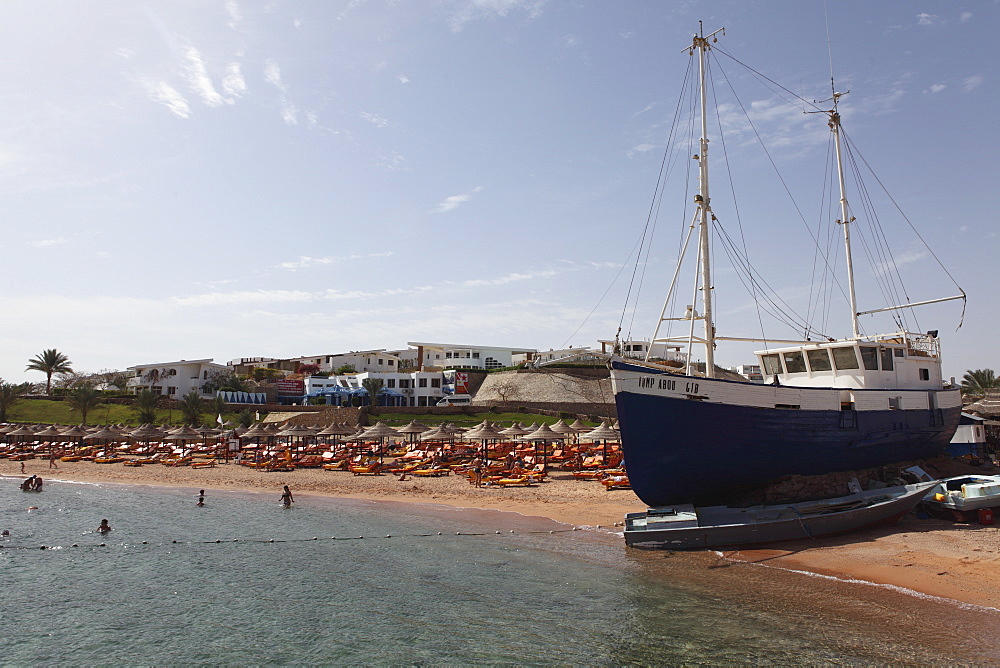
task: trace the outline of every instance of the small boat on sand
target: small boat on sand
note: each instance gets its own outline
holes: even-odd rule
[[[960,513],[986,508],[1000,507],[1000,476],[988,475],[963,475],[937,481],[935,485],[928,491],[924,500],[924,506],[933,511],[956,511]]]
[[[806,538],[815,538],[847,533],[875,526],[893,524],[915,507],[935,483],[920,483],[862,491],[846,496],[814,501],[740,508],[723,506],[698,507],[688,504],[666,507],[649,508],[646,512],[627,513],[624,535],[627,545],[640,548],[684,550],[742,546]]]

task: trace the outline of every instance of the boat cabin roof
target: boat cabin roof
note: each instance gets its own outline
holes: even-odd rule
[[[843,340],[800,344],[795,346],[769,349],[755,352],[760,361],[764,381],[804,387],[839,387],[861,389],[940,389],[942,384],[938,342],[936,336],[902,332],[892,335],[856,340]]]

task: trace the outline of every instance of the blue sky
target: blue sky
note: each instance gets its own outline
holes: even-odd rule
[[[688,55],[682,53],[701,19],[708,31],[726,27],[720,48],[809,100],[829,97],[828,14],[835,71],[846,129],[889,191],[970,298],[963,328],[955,332],[962,308],[954,302],[922,310],[919,325],[942,332],[946,376],[1000,364],[992,342],[999,323],[992,272],[997,255],[998,7],[996,2],[584,2],[505,0],[250,2],[243,0],[105,3],[41,0],[0,7],[0,195],[4,317],[0,333],[0,377],[8,381],[43,380],[23,367],[41,349],[58,347],[82,372],[179,359],[295,356],[438,341],[541,348],[591,345],[616,333],[630,272],[617,277],[645,223]],[[810,281],[812,241],[772,188],[769,168],[749,151],[754,140],[733,127],[725,143],[751,259],[779,292],[796,301]],[[806,219],[816,218],[828,136],[823,118],[767,99],[758,88],[743,98],[801,200]],[[637,314],[626,319],[635,337],[650,336],[672,268],[684,202],[664,201]],[[896,260],[909,271],[911,299],[955,295],[955,287],[909,236],[888,233]],[[759,327],[748,297],[720,262],[715,271],[719,333],[752,336]],[[826,329],[836,336],[850,335],[846,307],[833,306]],[[716,361],[729,365],[752,361],[746,347],[719,351]],[[723,64],[736,87],[749,79],[728,61]],[[712,191],[720,212],[729,184]]]

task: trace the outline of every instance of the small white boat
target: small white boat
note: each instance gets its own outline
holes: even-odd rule
[[[688,504],[669,507],[660,507],[626,515],[625,541],[627,545],[640,548],[667,549],[701,549],[758,544],[805,538],[815,538],[846,533],[876,526],[893,524],[913,509],[936,483],[930,482],[862,491],[846,496],[815,501],[741,508],[722,506],[698,507]]]
[[[923,503],[932,511],[950,510],[962,513],[983,508],[1000,507],[1000,476],[982,475],[963,475],[938,481],[928,492]]]

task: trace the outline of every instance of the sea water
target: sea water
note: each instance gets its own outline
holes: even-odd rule
[[[992,661],[1000,657],[990,645],[998,627],[996,612],[730,562],[713,553],[644,552],[626,548],[620,536],[515,514],[424,505],[338,499],[299,494],[290,510],[278,504],[278,493],[208,491],[203,508],[197,506],[197,490],[47,481],[43,493],[23,493],[11,478],[0,480],[0,528],[11,531],[0,543],[0,583],[4,592],[0,660],[5,664],[562,664],[763,663],[767,664]],[[115,530],[104,536],[94,530],[105,517]]]

